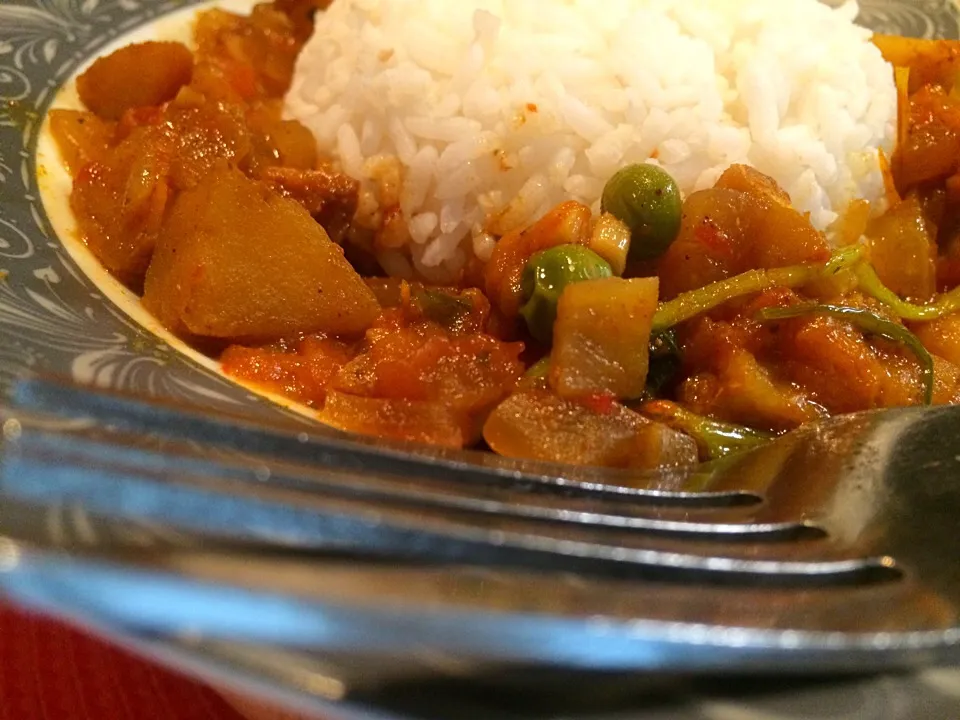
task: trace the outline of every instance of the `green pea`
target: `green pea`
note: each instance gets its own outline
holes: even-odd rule
[[[551,343],[558,302],[565,287],[574,282],[613,276],[611,265],[596,253],[581,245],[560,245],[534,254],[528,261],[521,277],[521,289],[524,301],[520,311],[532,336],[546,344]]]
[[[647,164],[634,164],[622,168],[609,179],[602,194],[602,209],[618,218],[630,228],[631,238],[629,256],[630,260],[648,260],[661,256],[676,238],[680,229],[682,213],[682,198],[677,184],[667,172],[656,166]]]

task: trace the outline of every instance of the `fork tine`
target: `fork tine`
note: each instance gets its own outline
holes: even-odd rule
[[[344,475],[338,488],[331,488],[332,469],[315,472],[307,492],[302,476],[311,472],[302,466],[277,466],[272,483],[236,483],[236,467],[224,461],[213,462],[183,453],[185,446],[168,445],[159,450],[122,445],[122,436],[110,435],[104,440],[43,427],[22,414],[19,437],[6,441],[0,486],[8,495],[43,502],[77,502],[97,512],[148,518],[220,534],[259,533],[261,538],[277,541],[286,538],[308,548],[370,553],[436,563],[458,563],[570,571],[594,576],[627,577],[703,584],[731,583],[787,586],[864,584],[894,580],[901,574],[884,558],[805,560],[761,560],[717,554],[724,546],[713,544],[680,552],[657,548],[649,539],[624,543],[624,532],[641,529],[683,537],[698,533],[709,538],[736,533],[738,526],[681,524],[615,516],[617,527],[604,526],[596,515],[578,518],[583,526],[619,533],[605,542],[596,533],[572,530],[571,516],[535,516],[536,506],[528,506],[526,515],[501,516],[502,502],[471,504],[461,495],[459,507],[401,493],[343,491],[354,481],[361,482],[368,473]],[[783,527],[742,526],[746,533],[760,536],[783,532]],[[541,526],[545,518],[567,522],[561,533]],[[249,458],[242,458],[242,472],[250,476]],[[629,522],[649,524],[630,528]]]
[[[634,512],[621,501],[590,500],[520,492],[508,488],[473,486],[454,481],[425,480],[401,475],[383,476],[365,472],[347,472],[325,467],[320,468],[304,463],[283,463],[251,452],[235,455],[224,452],[218,460],[211,460],[193,452],[191,446],[158,436],[153,441],[162,447],[162,454],[149,452],[126,434],[98,432],[91,436],[60,430],[51,434],[42,427],[44,420],[20,413],[18,422],[31,433],[36,444],[38,434],[47,435],[56,452],[82,458],[91,453],[83,445],[97,441],[105,446],[99,453],[112,455],[114,462],[142,468],[164,468],[176,454],[181,473],[216,474],[261,490],[267,478],[271,486],[305,492],[384,500],[399,505],[443,511],[487,515],[535,523],[576,526],[629,533],[696,540],[737,541],[787,541],[823,538],[823,531],[808,523],[791,521],[764,523],[745,521],[728,523],[717,511],[686,514],[688,519],[672,519],[667,512]]]
[[[740,668],[762,648],[769,666],[871,660],[888,666],[938,658],[956,658],[960,650],[954,514],[959,478],[923,472],[932,466],[954,472],[960,465],[955,443],[960,411],[935,409],[898,410],[861,417],[844,417],[792,434],[699,479],[697,487],[725,487],[724,494],[616,488],[629,474],[578,474],[573,495],[563,492],[567,478],[549,474],[558,468],[498,463],[471,473],[450,457],[402,458],[400,449],[345,443],[323,430],[315,437],[248,421],[235,424],[165,406],[78,391],[72,397],[98,407],[59,413],[28,411],[30,397],[20,397],[20,410],[7,411],[0,463],[0,534],[18,537],[8,512],[18,499],[41,505],[40,516],[52,510],[81,528],[132,527],[132,544],[153,538],[143,521],[193,537],[183,554],[165,554],[161,568],[181,580],[201,574],[216,586],[232,586],[256,565],[261,590],[316,594],[325,603],[331,591],[391,616],[394,607],[431,609],[422,629],[434,647],[477,638],[477,627],[463,628],[461,609],[469,605],[489,630],[486,658],[510,655],[501,638],[523,628],[498,622],[507,615],[574,621],[589,632],[597,617],[605,624],[593,639],[608,649],[651,622],[657,631],[634,649],[630,667],[692,668],[680,653],[652,661],[647,653],[669,648],[724,647],[724,659]],[[0,586],[44,588],[31,602],[72,594],[61,571],[87,556],[90,529],[63,538],[68,563],[42,563],[25,576],[0,572]],[[153,561],[134,555],[113,556],[122,576]],[[38,406],[57,410],[57,385],[40,386]],[[789,534],[815,530],[796,517],[821,523],[829,538]],[[537,643],[525,646],[540,663],[556,660]],[[201,455],[208,446],[216,449],[216,461]],[[773,630],[758,646],[749,638]],[[106,601],[99,610],[126,612]],[[441,625],[454,631],[440,643]],[[212,432],[214,443],[196,432]]]
[[[610,592],[580,594],[556,576],[496,574],[485,579],[466,569],[397,568],[391,564],[289,556],[238,549],[226,555],[196,547],[135,553],[105,546],[74,550],[68,557],[45,546],[0,539],[0,556],[8,559],[0,569],[0,588],[35,607],[129,632],[181,636],[187,626],[204,638],[269,643],[271,647],[339,649],[354,653],[446,653],[483,662],[525,662],[607,670],[728,669],[733,661],[739,669],[801,668],[857,662],[861,671],[872,662],[917,663],[936,651],[944,658],[958,658],[955,636],[938,631],[918,632],[898,643],[890,632],[847,636],[838,648],[836,633],[796,630],[788,634],[762,626],[733,628],[715,624],[635,619],[654,595],[662,612],[671,608],[669,589],[654,585],[639,593],[636,586],[599,585]],[[698,606],[705,621],[712,615],[706,609],[750,598],[739,589],[718,588],[707,600],[687,591],[675,597],[689,610]],[[542,597],[545,591],[560,592],[553,614],[532,614],[525,609],[525,598]],[[630,600],[624,607],[607,601],[619,594]]]
[[[510,488],[526,492],[627,501],[633,506],[670,507],[681,509],[750,507],[760,502],[756,494],[727,488],[719,493],[675,490],[687,480],[688,472],[645,473],[564,466],[545,463],[516,461],[485,453],[467,454],[473,462],[465,463],[460,452],[456,458],[439,449],[415,444],[387,442],[348,435],[316,423],[305,425],[274,425],[246,416],[213,415],[196,407],[185,407],[108,391],[95,390],[52,379],[32,378],[15,382],[6,401],[9,409],[45,413],[67,419],[86,420],[137,435],[156,433],[168,437],[241,452],[253,452],[278,459],[316,463],[325,467],[377,473],[386,477],[400,475],[447,481],[453,471],[461,484]],[[643,483],[668,489],[636,487]]]

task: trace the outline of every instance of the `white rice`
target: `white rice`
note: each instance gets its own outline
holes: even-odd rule
[[[439,278],[464,262],[469,253],[488,256],[497,236],[533,220],[559,201],[573,198],[597,208],[603,184],[621,165],[636,162],[659,163],[675,177],[685,193],[711,186],[730,163],[748,163],[775,178],[819,229],[827,227],[852,198],[877,199],[883,194],[877,151],[892,152],[897,97],[890,68],[870,42],[870,32],[855,25],[856,2],[833,9],[812,0],[348,0],[338,0],[317,17],[315,34],[301,54],[285,110],[312,130],[322,150],[363,183],[368,208],[387,202],[377,188],[384,160],[400,163],[399,205],[408,224],[410,256],[416,269]],[[385,259],[399,272],[404,255],[393,248]]]

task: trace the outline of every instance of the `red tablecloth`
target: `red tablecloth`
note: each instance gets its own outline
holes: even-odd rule
[[[185,678],[144,662],[126,652],[107,645],[55,622],[28,615],[0,603],[0,720],[242,720],[214,691]]]

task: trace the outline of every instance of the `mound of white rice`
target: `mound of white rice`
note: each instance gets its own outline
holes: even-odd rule
[[[317,17],[315,33],[301,55],[286,107],[288,115],[304,123],[345,172],[364,182],[367,203],[398,204],[405,222],[395,224],[380,260],[402,275],[405,254],[423,274],[439,278],[464,262],[469,252],[488,255],[494,236],[531,221],[558,202],[572,198],[597,207],[605,180],[625,163],[658,162],[674,176],[685,193],[710,186],[730,163],[748,163],[777,179],[819,228],[827,227],[852,198],[881,196],[878,150],[892,151],[897,97],[890,68],[870,41],[870,33],[854,24],[856,2],[834,9],[812,0],[337,0]]]

